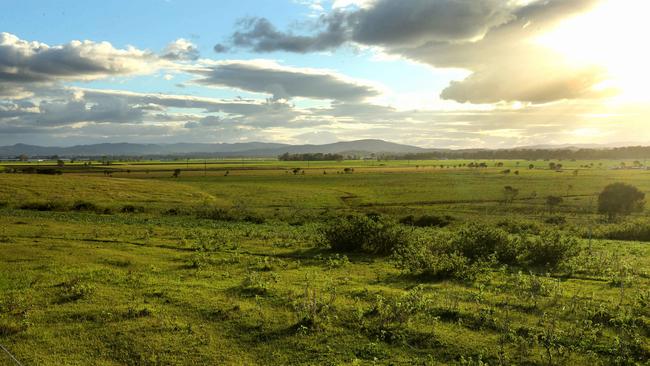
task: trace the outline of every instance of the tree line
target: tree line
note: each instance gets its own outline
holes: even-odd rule
[[[344,160],[344,156],[340,154],[333,153],[311,153],[293,154],[285,153],[277,157],[281,161],[339,161]]]
[[[468,160],[477,159],[511,159],[534,160],[589,160],[612,159],[643,159],[650,158],[650,147],[642,146],[635,146],[633,147],[623,147],[607,149],[516,149],[490,150],[446,150],[418,153],[411,153],[388,156],[385,155],[381,158],[396,160],[418,160],[441,159],[464,159]]]

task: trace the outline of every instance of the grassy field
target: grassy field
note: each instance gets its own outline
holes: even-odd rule
[[[506,161],[479,169],[465,167],[470,161],[401,161],[287,162],[255,160],[127,162],[104,166],[65,165],[62,175],[0,173],[0,341],[23,365],[294,365],[436,365],[440,364],[541,365],[647,365],[650,358],[650,214],[647,210],[612,222],[595,213],[598,193],[611,182],[626,182],[650,195],[650,171],[617,169],[621,161],[564,162],[562,171],[549,170],[548,162]],[[479,228],[517,252],[515,261],[488,255],[475,260],[465,242],[493,243],[470,231]],[[392,252],[341,249],[331,237],[359,229],[357,240],[390,245]],[[408,216],[439,219],[433,226],[407,224]],[[537,257],[558,255],[563,257],[553,267]],[[549,208],[547,196],[562,196],[562,204]],[[0,351],[0,364],[12,364],[8,356]],[[506,186],[518,190],[514,197],[506,195]],[[27,164],[7,164],[6,172]],[[565,254],[557,243],[572,247]]]

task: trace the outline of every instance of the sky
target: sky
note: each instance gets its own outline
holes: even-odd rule
[[[158,143],[194,142],[227,143],[252,141],[319,144],[369,138],[434,148],[497,148],[557,144],[650,144],[650,71],[650,50],[647,46],[649,2],[645,0],[226,0],[143,0],[88,2],[72,0],[4,0],[0,20],[0,146],[21,143],[56,146],[110,142]]]

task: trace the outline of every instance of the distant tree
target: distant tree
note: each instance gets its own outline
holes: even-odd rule
[[[614,183],[605,187],[598,197],[598,213],[605,214],[611,219],[618,215],[628,215],[634,212],[639,212],[643,210],[644,205],[645,193],[641,192],[637,187],[624,183]]]
[[[174,178],[178,178],[179,177],[181,173],[181,169],[174,169],[172,177]]]
[[[65,163],[63,160],[58,159],[57,162],[57,166],[60,167],[64,167]]]
[[[563,197],[551,195],[546,198],[546,203],[549,209],[549,213],[553,213],[556,207],[563,203]]]
[[[533,164],[529,164],[528,169],[531,170],[535,168],[535,165]]]
[[[351,168],[347,167],[349,168],[344,168],[344,173],[347,174],[352,174],[354,172],[354,168]]]
[[[557,164],[554,162],[550,162],[549,165],[549,169],[552,170],[556,170],[557,168]]]
[[[519,189],[515,188],[511,186],[505,186],[503,191],[504,197],[504,203],[508,204],[513,202],[516,197],[517,197],[519,193]]]
[[[28,161],[29,157],[25,154],[20,154],[22,155],[19,155],[18,159],[22,162]]]

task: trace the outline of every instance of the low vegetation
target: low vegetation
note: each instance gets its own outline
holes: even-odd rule
[[[647,209],[636,198],[633,211],[599,212],[599,197],[613,181],[621,181],[643,193],[650,192],[646,171],[597,169],[599,162],[563,161],[563,172],[549,171],[548,162],[502,161],[495,162],[453,161],[345,162],[295,162],[302,167],[293,175],[291,161],[258,163],[259,170],[228,165],[222,171],[194,172],[172,163],[161,172],[144,173],[137,164],[101,166],[119,170],[109,175],[87,171],[60,175],[0,174],[0,341],[24,365],[304,364],[361,365],[385,364],[450,365],[644,365],[650,357],[650,223]],[[520,175],[500,173],[508,168]],[[10,360],[0,353],[0,364]],[[173,178],[175,168],[184,170]]]

